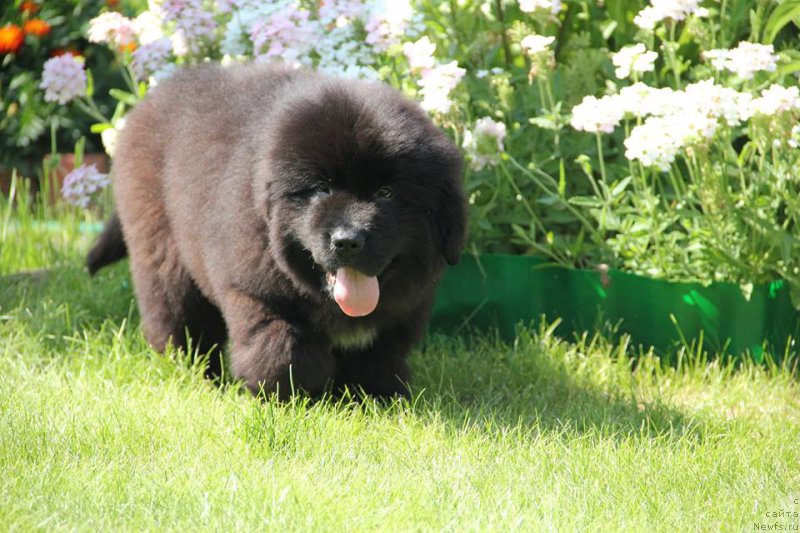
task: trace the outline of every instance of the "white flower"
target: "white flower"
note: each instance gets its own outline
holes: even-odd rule
[[[549,47],[554,41],[556,37],[532,34],[523,38],[520,44],[524,52],[530,56],[534,56],[541,53],[549,51]]]
[[[87,79],[83,63],[70,53],[48,59],[44,64],[40,87],[45,90],[44,100],[51,102],[56,101],[62,105],[74,99],[85,95],[87,88]]]
[[[797,86],[785,87],[774,84],[762,91],[761,96],[753,100],[751,104],[751,110],[753,114],[760,114],[769,116],[788,111],[800,109],[800,90]]]
[[[504,141],[506,134],[506,124],[496,121],[489,117],[483,117],[477,121],[473,131],[466,130],[464,134],[463,147],[470,156],[474,169],[480,170],[486,166],[496,164],[498,160],[497,155],[505,151],[503,140]]]
[[[790,138],[787,142],[788,145],[793,148],[798,148],[800,145],[800,124],[796,124],[792,129],[790,133]]]
[[[124,16],[119,13],[111,11],[102,14],[94,18],[89,21],[88,40],[91,42],[112,44],[118,47],[123,47],[135,42],[135,33],[131,19]]]
[[[665,18],[661,12],[651,6],[648,6],[641,10],[634,18],[634,23],[640,28],[648,30],[653,30],[656,24]]]
[[[84,164],[70,172],[65,178],[62,190],[62,194],[69,203],[84,208],[88,206],[91,196],[105,187],[110,183],[108,175],[99,172],[94,164],[88,166]]]
[[[672,121],[661,117],[650,117],[644,123],[633,128],[629,136],[624,142],[626,148],[625,155],[629,160],[638,160],[645,166],[654,166],[663,171],[668,171],[676,155],[682,147],[682,140],[677,135]]]
[[[700,110],[694,110],[677,116],[669,117],[668,120],[671,120],[675,129],[674,136],[681,141],[682,146],[688,146],[694,144],[703,142],[712,138],[718,129],[719,124],[716,118]]]
[[[598,99],[593,96],[588,96],[583,99],[581,103],[572,108],[572,113],[571,126],[577,130],[597,133],[601,132],[606,133],[611,133],[624,117],[625,109],[619,96],[608,96]]]
[[[612,61],[616,68],[616,76],[621,79],[629,77],[632,72],[638,74],[654,70],[654,63],[658,56],[656,52],[647,50],[644,44],[638,42],[638,44],[624,47],[618,52],[612,56]]]
[[[131,25],[134,32],[138,39],[140,45],[146,45],[161,39],[165,36],[164,32],[162,28],[163,24],[163,20],[156,12],[148,10],[142,13],[133,20]]]
[[[656,167],[663,171],[668,171],[679,152],[686,147],[707,141],[715,135],[719,125],[716,119],[701,111],[691,110],[678,115],[663,117],[648,117],[643,124],[634,127],[629,136],[624,142],[626,148],[625,155],[628,159],[640,161],[643,165]]]
[[[527,13],[535,12],[537,10],[548,10],[554,15],[558,13],[561,9],[561,0],[519,0],[519,6],[521,11]]]
[[[437,46],[426,36],[413,43],[409,42],[403,44],[403,51],[412,69],[425,69],[432,68],[435,63],[433,55]]]
[[[646,7],[638,13],[634,19],[634,23],[641,28],[651,30],[654,28],[657,23],[665,19],[682,20],[688,15],[698,11],[700,0],[650,0],[650,6]]]
[[[449,96],[451,92],[458,84],[461,79],[466,73],[465,69],[458,67],[457,60],[450,63],[438,65],[433,68],[423,71],[422,76],[418,83],[421,88],[420,93],[423,98],[420,104],[426,111],[446,113],[450,110],[452,103]]]
[[[109,157],[114,157],[117,140],[119,133],[123,128],[125,123],[125,118],[121,118],[114,123],[112,127],[105,129],[101,134],[101,139],[105,150]]]
[[[718,70],[727,70],[733,72],[743,79],[751,79],[756,71],[775,71],[779,57],[774,52],[773,44],[765,45],[743,41],[735,48],[730,50],[718,49],[708,51],[703,54],[705,58],[711,60],[713,67]]]
[[[700,111],[712,117],[725,119],[727,124],[733,126],[737,125],[748,118],[742,112],[752,97],[749,93],[740,93],[733,89],[717,85],[711,80],[704,80],[687,86],[683,92],[675,92],[680,98],[672,112],[679,116],[683,111]]]

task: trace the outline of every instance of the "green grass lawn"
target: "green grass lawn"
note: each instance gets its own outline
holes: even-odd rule
[[[325,531],[532,530],[751,530],[763,524],[797,528],[800,497],[800,401],[791,359],[780,366],[732,366],[685,353],[678,368],[662,367],[654,355],[642,355],[633,369],[626,345],[588,338],[566,342],[553,337],[546,327],[522,333],[512,346],[486,335],[463,339],[433,336],[414,353],[414,401],[386,407],[371,403],[293,401],[285,404],[258,402],[234,386],[215,388],[182,355],[153,353],[141,335],[125,262],[90,280],[81,268],[88,238],[78,232],[75,217],[64,216],[62,229],[38,227],[30,216],[13,215],[3,206],[0,217],[0,530],[275,530]],[[46,273],[18,275],[39,268]]]

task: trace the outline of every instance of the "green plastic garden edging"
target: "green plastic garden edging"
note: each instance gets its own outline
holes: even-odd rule
[[[779,359],[800,328],[800,314],[790,302],[788,286],[781,281],[755,287],[748,301],[737,284],[717,283],[707,286],[696,283],[677,283],[647,278],[611,269],[604,274],[596,271],[570,269],[550,264],[538,257],[486,254],[476,256],[465,255],[460,263],[446,272],[439,289],[431,323],[432,330],[456,333],[472,329],[497,328],[503,338],[512,339],[520,322],[527,326],[543,317],[550,321],[562,319],[555,332],[566,339],[586,331],[594,331],[606,324],[618,325],[618,333],[628,334],[635,346],[653,347],[660,352],[666,352],[678,345],[703,338],[703,349],[737,355],[748,353],[760,362],[766,345]]]

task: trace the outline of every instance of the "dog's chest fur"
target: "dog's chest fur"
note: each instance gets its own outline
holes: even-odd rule
[[[332,344],[334,348],[346,351],[355,351],[367,349],[374,343],[378,333],[377,329],[371,325],[355,325],[347,327],[335,328],[329,333]]]

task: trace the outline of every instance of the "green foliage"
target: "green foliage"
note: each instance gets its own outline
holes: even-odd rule
[[[680,281],[735,281],[744,285],[786,278],[800,295],[800,213],[797,209],[798,128],[792,129],[800,118],[798,110],[755,116],[741,125],[721,126],[710,141],[684,149],[665,172],[626,158],[626,139],[646,119],[628,116],[613,133],[596,136],[570,128],[571,109],[587,95],[612,95],[636,81],[677,90],[706,78],[754,98],[772,84],[796,88],[799,65],[798,2],[767,3],[736,0],[708,6],[708,15],[659,22],[651,32],[637,27],[633,17],[647,5],[637,0],[612,0],[603,3],[568,1],[555,16],[547,12],[521,13],[515,3],[460,2],[450,30],[430,34],[442,51],[468,69],[459,101],[464,112],[449,120],[467,130],[476,119],[487,115],[508,125],[505,149],[493,166],[469,169],[466,180],[473,215],[470,226],[471,250],[545,255],[566,266],[594,266],[601,263],[646,275]],[[774,44],[779,57],[777,68],[746,79],[713,68],[703,54],[710,49],[731,49],[744,40]],[[659,54],[654,70],[628,80],[616,78],[610,56],[623,47],[640,41]],[[518,46],[524,37],[534,33],[555,37],[550,62],[524,55]],[[427,21],[436,19],[444,4],[430,0],[420,5]],[[478,69],[503,69],[483,77],[475,76]],[[509,43],[510,58],[501,53],[501,42]],[[478,39],[455,38],[473,32]]]
[[[0,12],[0,27],[12,24],[21,28],[29,20],[42,20],[51,26],[45,35],[26,34],[22,46],[14,53],[0,53],[0,132],[0,166],[19,169],[25,173],[31,173],[41,165],[41,157],[51,150],[50,125],[57,125],[57,148],[69,152],[77,140],[88,132],[91,120],[78,110],[44,101],[44,91],[39,88],[43,63],[55,54],[70,52],[79,54],[94,66],[98,79],[100,97],[97,103],[104,110],[114,103],[106,94],[110,87],[119,86],[121,82],[112,54],[106,48],[90,44],[85,37],[89,20],[97,15],[106,4],[104,0],[61,0],[26,3],[37,6],[30,12],[23,8],[23,0],[4,2]],[[98,137],[89,137],[89,151],[103,151]]]

